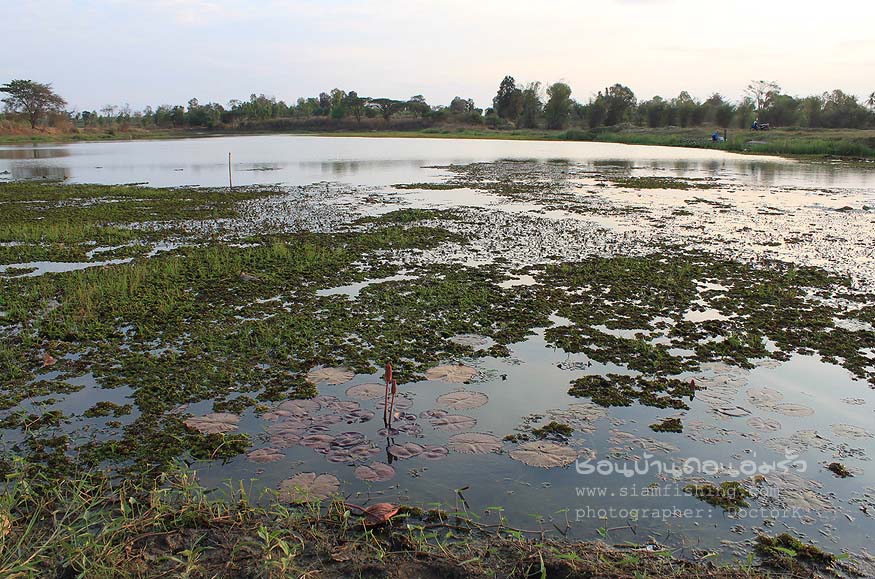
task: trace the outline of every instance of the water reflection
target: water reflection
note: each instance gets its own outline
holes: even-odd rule
[[[749,156],[706,149],[693,149],[584,142],[568,142],[338,137],[267,135],[144,141],[96,142],[46,146],[9,146],[0,148],[0,171],[15,172],[14,178],[68,178],[73,182],[103,183],[146,182],[155,186],[203,185],[216,186],[227,184],[227,159],[230,152],[240,185],[275,184],[304,185],[329,177],[340,182],[362,185],[381,185],[424,180],[423,167],[490,162],[498,160],[572,163],[601,172],[658,171],[689,178],[730,178],[745,186],[822,188],[829,187],[861,188],[875,186],[875,171],[825,163],[805,163],[764,156]]]
[[[22,147],[4,148],[0,148],[0,159],[18,160],[48,159],[53,158],[68,157],[71,153],[69,149],[63,148],[52,148],[33,146]]]

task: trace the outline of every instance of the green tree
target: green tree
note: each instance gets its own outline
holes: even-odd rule
[[[636,99],[632,89],[618,83],[606,89],[605,102],[607,113],[605,119],[605,125],[612,126],[618,124],[624,121],[636,105]]]
[[[417,118],[426,116],[431,112],[431,108],[426,101],[425,97],[422,95],[414,95],[406,102],[404,106],[413,116]]]
[[[566,128],[572,107],[571,94],[572,90],[568,84],[561,82],[556,82],[547,88],[548,101],[544,109],[547,127],[551,129],[561,129]]]
[[[541,115],[543,108],[543,104],[540,98],[540,91],[541,83],[536,81],[529,84],[522,92],[522,104],[519,118],[521,127],[526,128],[533,128],[537,127],[538,120]]]
[[[501,82],[497,93],[493,100],[493,107],[495,112],[499,117],[510,120],[516,120],[520,114],[522,109],[522,101],[523,97],[522,90],[517,87],[515,80],[512,76],[508,75]]]
[[[45,84],[27,80],[13,80],[0,87],[0,92],[8,93],[9,97],[2,99],[9,111],[23,113],[30,122],[32,129],[36,127],[37,122],[48,113],[59,111],[68,103],[53,91],[50,84]]]
[[[396,100],[385,98],[371,99],[371,102],[377,107],[385,121],[389,121],[392,115],[399,111],[403,107],[404,103]]]

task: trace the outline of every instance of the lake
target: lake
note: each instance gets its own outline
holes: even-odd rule
[[[542,321],[503,351],[491,348],[509,322],[498,319],[446,339],[459,354],[440,360],[477,371],[468,381],[437,375],[400,384],[396,431],[387,431],[381,416],[383,371],[318,381],[318,406],[248,406],[239,412],[238,430],[251,436],[252,449],[271,448],[282,455],[276,462],[254,462],[244,453],[230,459],[192,462],[209,486],[227,479],[251,480],[257,489],[275,488],[296,472],[332,473],[352,502],[386,500],[469,510],[494,523],[502,516],[519,528],[560,530],[572,538],[660,543],[689,558],[711,551],[742,558],[756,532],[797,531],[828,550],[866,553],[875,531],[875,474],[872,470],[875,355],[874,328],[860,312],[875,286],[875,172],[864,168],[690,149],[594,143],[294,136],[243,136],[171,140],[0,147],[0,180],[63,180],[67,183],[138,184],[154,187],[227,187],[229,152],[234,186],[277,185],[275,196],[244,202],[240,218],[222,224],[221,234],[332,232],[351,236],[364,222],[404,209],[459,211],[451,220],[431,212],[428,223],[469,238],[410,252],[387,253],[397,266],[388,276],[306,290],[319,306],[379,315],[384,291],[423,291],[456,268],[505,275],[494,290],[522,308],[544,308]],[[121,429],[134,424],[144,410],[136,401],[137,384],[105,386],[87,367],[71,381],[85,387],[44,404],[37,395],[4,412],[60,410],[74,418],[56,427],[75,438],[107,436],[107,418],[84,415],[98,399],[135,406],[132,413],[119,419]],[[791,266],[814,266],[847,280],[841,295],[807,287],[771,298],[772,272]],[[745,509],[727,512],[683,491],[690,485],[740,480],[747,493]],[[826,331],[846,337],[843,355],[833,355],[828,339],[806,343],[807,322],[795,314],[762,320],[762,310],[798,307],[802,315],[830,307]],[[0,264],[5,281],[128,262],[103,260],[98,251],[87,261]],[[244,328],[296,310],[290,295],[259,295],[230,322]],[[376,461],[393,467],[396,474],[386,481],[364,482],[354,469]],[[192,418],[214,412],[214,400],[206,395],[175,411]],[[666,277],[685,275],[686,252],[696,252],[697,272],[682,289],[664,282]],[[552,421],[573,427],[573,434],[539,437],[531,431]],[[189,243],[176,235],[170,244],[141,259],[161,259]],[[683,432],[661,432],[650,427],[672,417],[682,419]],[[2,431],[7,446],[21,442],[26,434],[12,428]],[[840,479],[824,467],[837,461],[855,475]],[[600,394],[615,387],[623,396],[615,404],[598,402]],[[60,371],[40,369],[35,381],[54,380]],[[613,376],[613,384],[586,382],[592,376]],[[744,296],[765,300],[756,308],[742,304]],[[471,446],[470,432],[488,436]],[[634,278],[635,267],[656,277]],[[158,342],[156,357],[172,346]],[[678,394],[692,380],[695,392]]]

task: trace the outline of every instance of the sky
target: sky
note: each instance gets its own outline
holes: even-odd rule
[[[875,91],[875,2],[850,0],[827,4],[805,0],[600,0],[515,1],[471,0],[287,1],[271,0],[0,0],[0,84],[19,78],[51,83],[73,110],[97,109],[108,104],[128,104],[135,109],[163,104],[184,104],[194,96],[202,103],[246,99],[254,92],[290,102],[337,87],[364,96],[404,99],[422,93],[430,104],[448,104],[455,95],[474,99],[479,107],[489,106],[503,76],[510,74],[520,83],[565,81],[573,88],[572,97],[584,103],[599,90],[618,82],[629,86],[640,99],[659,95],[670,99],[683,90],[702,100],[716,92],[737,101],[751,80],[775,80],[787,94],[804,96],[839,88],[861,97]]]

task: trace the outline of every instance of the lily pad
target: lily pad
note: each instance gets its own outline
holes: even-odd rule
[[[346,390],[346,394],[348,397],[360,400],[374,400],[386,397],[385,396],[386,387],[385,384],[371,383],[365,383],[352,386]]]
[[[279,498],[284,502],[300,503],[325,499],[339,492],[339,480],[331,474],[319,474],[308,472],[298,474],[281,482],[279,489]]]
[[[388,480],[395,476],[395,469],[387,464],[380,462],[375,462],[368,465],[363,465],[355,468],[355,476],[357,479],[369,482],[383,482]]]
[[[781,429],[781,423],[777,420],[755,416],[751,416],[747,421],[748,426],[756,430],[767,432],[774,432]]]
[[[449,448],[457,452],[469,454],[483,454],[500,451],[502,444],[501,440],[493,435],[481,433],[462,433],[450,437],[448,444]]]
[[[425,375],[428,380],[439,380],[452,383],[463,383],[469,381],[477,375],[478,371],[473,367],[462,364],[451,364],[438,366],[431,368],[426,371]]]
[[[832,424],[832,430],[835,435],[848,438],[860,439],[865,438],[872,438],[873,434],[865,429],[857,426],[844,424]]]
[[[306,376],[307,381],[314,384],[326,383],[332,385],[342,384],[348,382],[354,377],[355,373],[350,369],[343,367],[324,367],[318,366],[311,369]]]
[[[230,413],[214,413],[199,417],[192,417],[185,420],[185,425],[204,434],[220,434],[236,430],[240,419],[238,415]]]
[[[780,391],[771,388],[763,387],[755,387],[747,390],[747,397],[751,404],[758,406],[771,406],[780,402],[784,397]]]
[[[484,405],[488,402],[488,397],[486,394],[472,391],[461,390],[441,395],[436,400],[437,403],[454,410],[465,410],[478,408]]]
[[[578,451],[570,447],[546,441],[534,441],[524,443],[514,450],[510,452],[510,457],[527,465],[542,468],[550,468],[563,467],[572,463],[580,456]]]
[[[327,450],[331,445],[334,439],[332,436],[325,434],[311,434],[300,439],[300,445],[316,450],[323,449]]]
[[[462,415],[452,415],[448,414],[441,417],[431,419],[430,423],[434,429],[445,431],[460,431],[467,430],[474,427],[477,421],[474,418]]]
[[[809,416],[814,414],[814,410],[811,408],[800,404],[788,403],[782,403],[770,407],[770,409],[787,416],[800,417]]]
[[[252,462],[259,463],[270,463],[280,461],[286,456],[275,448],[261,448],[253,451],[247,454],[247,459]]]
[[[408,459],[420,455],[424,450],[422,446],[409,442],[399,445],[393,445],[388,448],[388,453],[395,457],[397,459]]]
[[[429,460],[437,460],[442,459],[448,457],[449,451],[446,447],[442,446],[434,445],[428,445],[423,448],[422,457]]]

